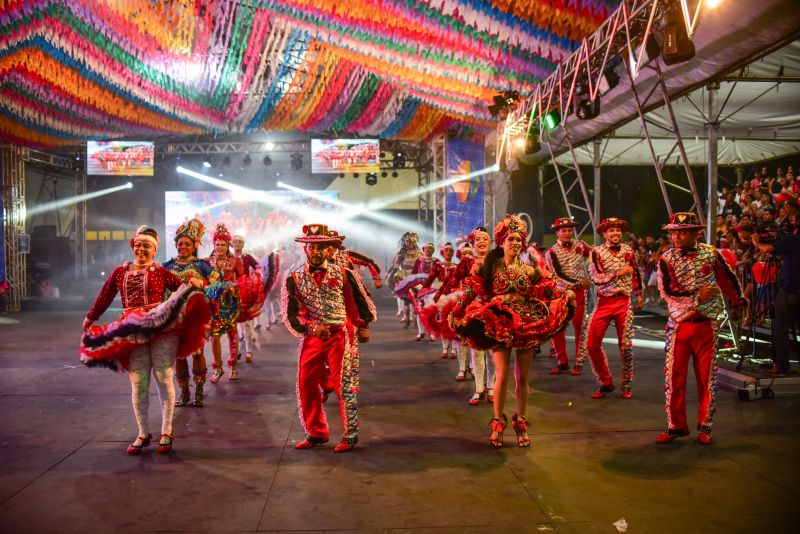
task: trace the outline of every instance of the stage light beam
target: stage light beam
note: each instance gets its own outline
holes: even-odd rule
[[[26,210],[26,217],[34,216],[46,212],[55,210],[80,203],[81,202],[102,196],[133,188],[133,182],[127,182],[127,183],[93,192],[66,198],[55,201],[43,203]]]

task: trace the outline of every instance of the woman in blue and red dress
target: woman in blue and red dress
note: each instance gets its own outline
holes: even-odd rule
[[[209,278],[212,284],[211,297],[215,304],[214,313],[211,325],[212,349],[214,360],[213,366],[214,370],[210,380],[215,385],[224,374],[222,359],[221,335],[226,334],[228,339],[230,356],[227,362],[231,372],[229,380],[234,381],[239,379],[237,364],[238,350],[236,326],[241,308],[241,302],[236,284],[237,279],[244,275],[244,269],[240,260],[231,254],[230,245],[232,239],[231,235],[224,224],[218,223],[213,237],[214,251],[208,260],[214,270]]]
[[[175,243],[177,256],[164,263],[164,267],[171,271],[182,280],[187,283],[192,278],[198,278],[206,284],[213,268],[206,259],[201,259],[196,256],[204,231],[204,226],[199,219],[191,219],[177,229],[175,236]],[[207,365],[202,348],[192,355],[192,373],[195,386],[195,399],[193,405],[197,407],[204,407],[204,397],[203,390],[207,375]],[[190,403],[189,375],[188,360],[181,359],[176,362],[175,371],[175,376],[182,393],[175,404],[176,408],[186,406]]]
[[[132,402],[139,432],[138,437],[126,448],[129,455],[139,454],[144,447],[149,445],[152,437],[148,428],[149,385],[151,372],[155,377],[161,404],[162,422],[158,453],[166,453],[172,449],[172,425],[175,397],[173,381],[175,358],[184,358],[200,349],[205,342],[210,321],[210,306],[207,298],[201,290],[203,282],[196,278],[190,279],[188,285],[170,271],[153,261],[160,240],[155,230],[142,226],[136,232],[131,242],[135,260],[116,267],[107,280],[82,325],[84,332],[81,342],[81,361],[88,366],[101,366],[128,373],[132,387]],[[123,312],[119,320],[103,327],[93,326],[113,301],[118,292],[121,297]],[[164,295],[167,290],[173,293],[164,302]]]
[[[520,447],[530,446],[530,440],[527,433],[530,423],[525,416],[529,391],[528,374],[531,360],[535,349],[548,338],[564,327],[574,311],[574,294],[570,291],[559,294],[552,279],[544,278],[538,268],[523,263],[518,256],[527,242],[527,230],[523,220],[508,214],[495,228],[495,248],[486,258],[478,271],[467,280],[464,293],[459,299],[453,314],[455,330],[464,342],[477,350],[491,350],[496,373],[494,385],[494,418],[489,422],[492,429],[490,444],[495,447],[502,446],[503,431],[507,423],[504,408],[512,348],[516,353],[514,369],[516,412],[511,419]]]

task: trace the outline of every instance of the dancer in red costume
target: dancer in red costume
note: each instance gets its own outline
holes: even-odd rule
[[[504,428],[507,424],[504,408],[512,348],[516,353],[514,371],[516,412],[511,419],[520,447],[530,446],[528,434],[529,420],[525,417],[529,392],[528,375],[533,352],[545,340],[564,327],[574,311],[574,294],[570,291],[560,293],[552,279],[544,279],[538,269],[522,263],[519,256],[527,239],[527,230],[523,220],[509,214],[495,228],[495,244],[497,248],[488,255],[478,272],[470,277],[453,313],[455,329],[463,341],[475,349],[491,350],[496,372],[494,387],[494,417],[490,422],[492,433],[489,443],[494,447],[502,446]]]
[[[254,319],[260,314],[266,294],[263,280],[260,273],[260,266],[258,262],[252,255],[244,253],[245,238],[241,235],[235,235],[231,242],[234,256],[239,259],[243,266],[244,276],[250,278],[241,282],[248,285],[248,290],[242,294],[243,310],[249,310],[240,318],[237,327],[239,338],[245,345],[246,363],[253,363],[253,350],[256,346],[257,340],[254,330]],[[248,299],[243,295],[257,293]],[[240,319],[246,316],[253,316],[247,320]],[[257,306],[260,301],[261,306]]]
[[[598,303],[588,319],[588,328],[584,328],[584,334],[581,344],[581,353],[572,374],[580,374],[586,352],[591,360],[593,372],[597,378],[598,388],[590,397],[600,400],[615,389],[609,368],[607,356],[602,347],[602,339],[612,320],[616,325],[621,362],[621,376],[622,398],[627,399],[632,398],[631,387],[633,376],[633,309],[630,297],[635,291],[638,309],[643,306],[642,287],[640,273],[634,252],[627,244],[621,244],[623,234],[629,227],[628,221],[613,217],[602,220],[596,231],[604,236],[606,242],[602,245],[593,248],[590,255],[590,277],[597,287]]]
[[[301,338],[298,366],[298,379],[297,388],[301,422],[307,434],[306,438],[294,447],[300,449],[312,448],[329,440],[329,432],[319,388],[328,367],[337,393],[344,432],[343,438],[336,448],[336,452],[350,451],[358,442],[358,410],[357,406],[358,374],[357,360],[353,352],[353,339],[363,343],[369,340],[369,323],[375,319],[374,306],[354,273],[326,261],[325,250],[333,243],[338,245],[338,240],[329,236],[326,224],[304,225],[303,236],[294,239],[305,245],[306,263],[288,275],[282,294],[285,320],[290,333]]]
[[[453,343],[454,338],[446,335],[439,331],[437,318],[441,310],[435,295],[444,282],[455,270],[457,264],[452,261],[454,254],[454,249],[452,244],[448,242],[441,247],[439,252],[443,260],[434,259],[433,265],[426,279],[421,285],[419,290],[415,297],[415,312],[424,329],[429,335],[430,339],[434,340],[437,336],[441,338],[442,346],[441,359],[450,358],[454,359],[459,355],[459,372],[456,377],[456,381],[464,381],[469,370],[466,364],[466,352],[459,351],[458,344]]]
[[[455,308],[457,300],[461,297],[468,278],[476,274],[490,250],[491,238],[486,228],[478,226],[467,237],[468,249],[462,249],[462,256],[454,272],[445,282],[437,293],[436,299],[443,294],[448,296],[442,306],[442,323],[449,325],[452,313]],[[475,392],[468,401],[469,405],[475,406],[484,400],[491,404],[494,400],[491,351],[485,350],[479,350],[469,347],[471,358],[471,367],[475,383]],[[453,337],[457,338],[456,332],[449,328]]]
[[[107,280],[82,325],[84,332],[81,342],[81,361],[88,366],[104,366],[114,370],[127,372],[131,382],[133,408],[138,428],[138,437],[126,448],[129,455],[139,454],[151,441],[148,418],[150,374],[155,375],[161,407],[162,423],[158,452],[165,453],[172,449],[173,439],[172,427],[175,398],[173,366],[176,358],[184,358],[200,349],[205,342],[211,317],[208,299],[202,291],[203,281],[192,277],[188,285],[168,270],[153,261],[160,241],[155,230],[142,226],[136,232],[131,242],[135,260],[116,267]],[[123,311],[119,320],[103,327],[91,326],[98,320],[113,301],[118,292],[121,298]],[[164,295],[166,290],[173,292],[165,302]]]
[[[591,286],[586,267],[586,260],[589,256],[591,248],[581,240],[574,240],[574,229],[577,224],[570,218],[556,218],[550,228],[556,232],[557,240],[555,244],[549,248],[545,254],[545,262],[555,279],[557,287],[561,290],[572,290],[576,297],[576,310],[572,320],[575,336],[575,353],[576,361],[580,350],[580,343],[585,316],[587,295],[587,289]],[[565,330],[553,335],[552,342],[555,349],[557,365],[551,369],[550,374],[559,374],[570,370],[567,352]]]
[[[206,283],[212,271],[212,267],[207,260],[197,258],[196,254],[201,244],[202,237],[204,233],[204,226],[200,220],[192,219],[177,229],[175,236],[175,244],[178,256],[164,263],[164,267],[176,274],[184,283],[188,283],[191,278],[197,278]],[[202,348],[192,355],[192,374],[194,378],[195,390],[195,399],[193,405],[197,407],[204,407],[204,396],[203,392],[207,374],[207,365]],[[175,406],[180,407],[188,406],[190,399],[188,363],[186,359],[178,359],[175,365],[175,376],[181,391],[180,398],[176,401]]]
[[[669,231],[674,245],[660,257],[658,271],[658,284],[662,297],[667,301],[669,318],[666,329],[665,402],[668,429],[655,440],[664,445],[689,434],[686,411],[686,388],[689,360],[693,358],[693,364],[698,393],[698,441],[704,444],[712,443],[712,426],[715,409],[716,372],[715,357],[718,327],[725,311],[722,293],[729,298],[737,313],[746,305],[736,276],[713,245],[697,243],[697,233],[704,228],[693,213],[679,212],[670,216],[670,223],[661,228]]]
[[[210,380],[213,384],[217,383],[224,373],[222,359],[221,334],[226,334],[228,339],[230,356],[227,362],[231,372],[228,380],[235,381],[240,379],[237,364],[238,348],[236,328],[237,320],[242,308],[238,290],[236,288],[234,297],[237,301],[238,312],[232,317],[226,317],[216,316],[212,324],[212,349],[214,360],[213,366],[214,371]],[[207,259],[216,272],[211,275],[218,276],[225,282],[235,284],[237,279],[244,275],[244,269],[240,260],[231,254],[230,249],[231,236],[224,224],[218,223],[213,237],[214,253]]]

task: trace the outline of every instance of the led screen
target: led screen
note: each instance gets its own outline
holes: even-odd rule
[[[311,150],[312,173],[353,173],[360,172],[364,173],[380,171],[380,145],[378,139],[311,139]]]
[[[294,238],[300,234],[303,226],[309,222],[326,222],[330,217],[329,212],[337,209],[334,205],[297,192],[282,190],[270,191],[252,191],[245,193],[229,191],[165,191],[165,222],[167,238],[161,242],[169,242],[170,246],[163,247],[166,259],[176,255],[172,240],[178,227],[191,218],[199,218],[206,228],[199,257],[210,256],[214,230],[217,223],[222,221],[233,235],[244,235],[246,242],[245,250],[260,257],[267,252],[279,248],[295,249]],[[334,191],[311,191],[312,196],[338,199],[338,193]]]
[[[136,176],[153,176],[154,158],[154,143],[138,141],[88,141],[87,146],[87,175]]]

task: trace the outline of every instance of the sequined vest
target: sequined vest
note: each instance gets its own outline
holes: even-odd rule
[[[569,248],[562,246],[561,242],[557,241],[548,251],[546,257],[546,263],[553,275],[558,289],[563,290],[571,289],[576,281],[587,278],[587,274],[585,261],[588,254],[588,246],[582,241],[573,241],[573,245]],[[572,282],[562,279],[553,267],[552,256],[556,258],[561,268],[561,272],[574,281]]]
[[[668,312],[671,319],[676,322],[680,322],[694,313],[698,313],[715,320],[719,317],[725,307],[721,296],[718,292],[716,297],[702,302],[698,300],[699,290],[706,286],[716,286],[715,265],[717,260],[715,247],[707,244],[697,243],[697,252],[684,255],[680,249],[671,248],[664,253],[661,258],[667,265],[669,269],[670,288],[665,288],[664,295],[668,305]],[[691,293],[687,296],[675,296],[671,295],[666,291]],[[659,272],[658,276],[663,287],[664,282],[663,273]]]
[[[631,247],[625,244],[620,245],[620,250],[616,253],[609,249],[606,244],[594,247],[593,251],[602,268],[602,273],[612,273],[621,269],[630,264],[629,258],[633,256],[633,251]],[[600,283],[593,277],[597,290],[599,296],[613,296],[621,294],[629,296],[633,293],[633,277],[635,273],[620,277],[611,277],[608,281]],[[590,261],[590,270],[594,272],[595,268]]]
[[[308,264],[291,273],[296,285],[295,295],[302,308],[301,311],[307,322],[332,325],[343,325],[346,321],[346,311],[343,288],[345,282],[344,277],[344,271],[337,265],[331,264],[327,265],[327,271],[320,285],[317,284],[308,268]]]

